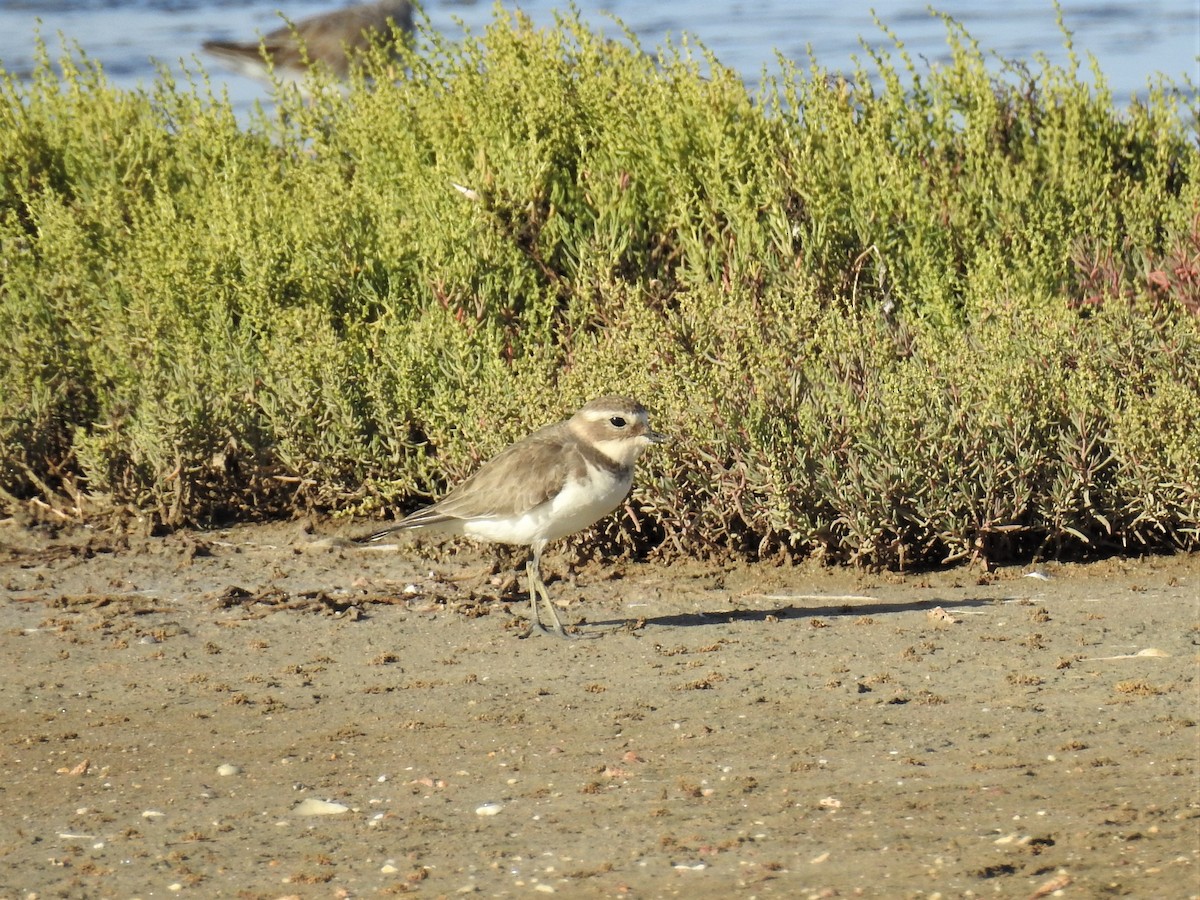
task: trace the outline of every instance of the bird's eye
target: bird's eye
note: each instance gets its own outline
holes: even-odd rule
[[[610,418],[610,424],[617,428],[622,428],[626,426],[626,421],[623,417],[619,416],[614,416]]]

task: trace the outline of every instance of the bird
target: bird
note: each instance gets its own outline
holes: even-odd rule
[[[618,508],[630,491],[635,464],[648,447],[667,442],[667,437],[651,429],[648,410],[638,401],[624,396],[602,396],[587,403],[568,419],[544,427],[502,450],[436,503],[419,509],[388,528],[358,539],[360,543],[376,542],[398,531],[421,529],[532,548],[526,567],[531,623],[523,638],[535,631],[549,632],[539,613],[539,598],[549,610],[554,631],[561,637],[567,637],[540,573],[541,557],[548,543],[583,530]]]
[[[273,30],[255,42],[208,40],[203,42],[202,48],[243,75],[259,78],[268,77],[271,70],[287,81],[302,81],[310,63],[323,64],[336,78],[348,78],[352,56],[369,49],[375,41],[390,40],[393,35],[392,25],[402,33],[411,33],[413,29],[413,9],[410,0],[384,0],[337,9]]]

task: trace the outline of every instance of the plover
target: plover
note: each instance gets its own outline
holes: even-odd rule
[[[323,64],[339,79],[347,78],[353,55],[366,50],[376,41],[387,40],[392,36],[392,24],[402,32],[411,33],[413,26],[413,10],[409,0],[385,0],[378,2],[351,6],[308,18],[274,30],[262,37],[261,41],[245,42],[210,40],[203,42],[202,48],[244,75],[259,78],[267,77],[268,69],[264,54],[269,58],[277,76],[290,81],[302,81],[310,62]]]
[[[549,610],[554,630],[561,636],[567,636],[540,575],[541,555],[549,542],[582,530],[617,509],[630,490],[635,462],[650,445],[663,443],[667,438],[651,429],[647,409],[633,398],[606,396],[588,402],[568,420],[546,426],[500,452],[438,502],[414,512],[391,527],[360,539],[360,543],[377,541],[397,531],[423,528],[495,542],[529,546],[533,553],[526,566],[530,604],[531,624],[527,635],[535,629],[548,631],[539,614],[539,597]]]

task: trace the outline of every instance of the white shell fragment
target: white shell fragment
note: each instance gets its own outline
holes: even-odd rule
[[[350,807],[342,804],[310,797],[298,804],[293,811],[296,815],[335,815],[349,811]]]
[[[1170,654],[1162,650],[1155,648],[1145,648],[1133,654],[1127,654],[1105,657],[1096,657],[1088,658],[1088,661],[1101,661],[1146,658],[1169,658]]]
[[[241,768],[235,765],[226,763],[221,765],[216,769],[219,776],[231,776],[241,774]]]
[[[489,802],[481,805],[475,809],[475,813],[480,816],[494,816],[501,812],[503,808],[502,804],[494,802]]]
[[[927,612],[927,617],[932,620],[938,622],[942,622],[950,624],[959,624],[962,620],[949,613],[943,608],[939,606]]]

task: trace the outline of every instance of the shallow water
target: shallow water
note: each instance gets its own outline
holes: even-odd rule
[[[685,32],[696,37],[754,87],[763,74],[777,71],[776,53],[807,66],[809,47],[820,66],[832,71],[853,68],[852,57],[864,55],[860,40],[887,48],[891,43],[871,18],[872,7],[914,57],[934,63],[948,58],[944,24],[928,12],[925,0],[876,0],[870,3],[798,3],[793,0],[729,0],[719,3],[684,0],[655,3],[642,0],[576,0],[585,20],[594,27],[616,35],[611,15],[626,23],[647,51]],[[59,34],[78,43],[89,56],[101,62],[111,82],[127,88],[154,80],[156,59],[178,74],[183,60],[194,70],[202,39],[251,39],[282,24],[276,10],[282,8],[293,21],[344,5],[343,0],[0,0],[0,65],[23,78],[34,66],[34,37],[40,31],[56,54]],[[1078,53],[1094,55],[1118,103],[1146,93],[1148,83],[1160,72],[1180,83],[1189,78],[1194,95],[1200,46],[1200,17],[1196,0],[1133,0],[1092,3],[1068,2],[1061,4]],[[986,51],[1031,62],[1038,53],[1061,65],[1068,59],[1050,0],[942,0],[936,7],[961,21]],[[494,18],[493,3],[473,0],[426,0],[425,9],[434,28],[449,34],[480,30]],[[215,60],[200,59],[216,85],[226,87],[236,108],[245,111],[266,94],[263,84],[226,71]],[[527,0],[519,5],[539,24],[549,24],[563,0]]]

